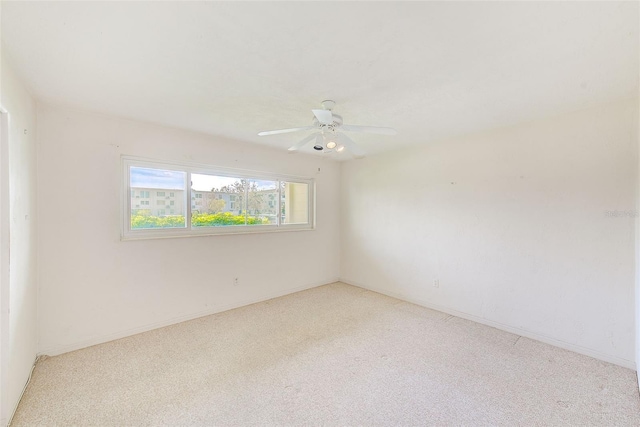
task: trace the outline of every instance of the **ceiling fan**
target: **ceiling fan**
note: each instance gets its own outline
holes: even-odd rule
[[[302,131],[316,131],[287,149],[291,153],[295,153],[312,141],[315,140],[314,150],[321,151],[327,153],[335,152],[340,153],[346,149],[353,154],[356,158],[360,158],[364,157],[365,153],[351,138],[342,132],[354,132],[369,133],[387,135],[394,135],[397,133],[395,129],[387,127],[363,126],[351,125],[343,124],[343,120],[341,116],[331,112],[336,103],[331,100],[326,100],[321,103],[323,109],[312,109],[313,117],[313,121],[311,125],[307,126],[258,132],[258,136],[267,136]]]

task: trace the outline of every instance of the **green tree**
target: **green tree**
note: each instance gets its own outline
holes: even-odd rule
[[[250,214],[258,214],[268,210],[268,190],[261,190],[255,181],[249,181],[245,179],[242,179],[235,182],[231,185],[224,186],[219,189],[214,188],[212,191],[224,192],[230,194],[236,195],[236,202],[240,204]],[[247,196],[247,200],[246,207],[244,203],[245,195]]]
[[[223,199],[214,199],[209,202],[209,213],[218,213],[224,210],[226,203]]]

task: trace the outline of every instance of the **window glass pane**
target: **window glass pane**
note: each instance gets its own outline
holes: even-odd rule
[[[191,202],[192,212],[192,227],[210,227],[246,225],[245,188],[248,180],[240,178],[192,173],[192,198]]]
[[[282,181],[281,184],[281,224],[307,224],[309,221],[309,186],[307,183],[287,182]]]
[[[138,167],[130,167],[131,221],[131,229],[180,228],[186,227],[185,214],[185,204],[186,172]],[[175,195],[174,214],[167,215],[165,209],[166,200],[169,196],[164,196],[165,192],[157,190],[171,190]],[[144,198],[149,200],[138,200]]]
[[[247,182],[247,225],[261,225],[276,224],[277,210],[278,181],[250,179]]]

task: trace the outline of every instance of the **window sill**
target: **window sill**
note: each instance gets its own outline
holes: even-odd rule
[[[149,240],[154,239],[180,238],[214,236],[277,233],[297,231],[311,231],[315,230],[315,226],[305,225],[275,226],[245,227],[241,226],[235,227],[208,227],[205,229],[195,229],[191,230],[179,229],[173,230],[169,229],[157,230],[150,229],[131,231],[121,236],[120,240],[123,241]]]

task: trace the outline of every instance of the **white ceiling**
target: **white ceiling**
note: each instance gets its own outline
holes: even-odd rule
[[[309,125],[312,119],[311,108],[318,108],[322,99],[336,100],[335,112],[343,116],[345,123],[396,127],[398,136],[350,134],[370,154],[530,120],[637,95],[639,64],[638,2],[422,2],[294,2],[241,3],[235,2],[41,2],[2,2],[2,45],[11,62],[37,99],[46,102],[178,127],[286,149],[307,134],[257,137],[259,130]]]

